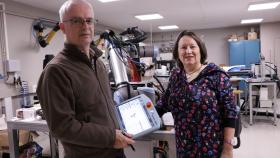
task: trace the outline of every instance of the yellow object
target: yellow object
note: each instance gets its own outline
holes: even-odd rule
[[[48,35],[46,40],[46,44],[47,42],[49,44],[51,40],[54,36],[56,33],[56,31],[52,30]]]
[[[234,95],[235,94],[240,94],[244,92],[241,90],[233,90]]]

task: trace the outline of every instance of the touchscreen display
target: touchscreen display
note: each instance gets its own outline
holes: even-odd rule
[[[139,133],[147,129],[151,128],[151,125],[149,120],[144,109],[141,104],[140,100],[139,99],[135,99],[135,100],[130,101],[119,106],[118,109],[122,118],[122,120],[121,120],[126,130],[126,132],[134,135]]]

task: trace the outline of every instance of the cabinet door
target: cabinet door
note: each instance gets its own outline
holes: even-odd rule
[[[244,65],[245,63],[245,53],[244,42],[242,41],[236,41],[232,42],[229,42],[229,64],[230,66],[235,65]]]
[[[248,40],[243,42],[245,42],[245,63],[246,67],[250,67],[251,64],[255,64],[260,62],[259,56],[260,52],[260,40]]]

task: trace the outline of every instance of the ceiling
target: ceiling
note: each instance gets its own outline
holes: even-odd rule
[[[137,26],[141,29],[147,32],[162,32],[162,30],[158,29],[158,26],[163,25],[175,25],[179,26],[179,30],[187,29],[190,30],[204,29],[225,27],[234,26],[239,26],[241,19],[260,18],[264,18],[263,23],[280,21],[280,6],[273,10],[253,11],[247,11],[248,5],[253,2],[263,1],[265,0],[122,0],[109,3],[102,3],[97,0],[87,0],[93,4],[96,19],[98,20],[98,23],[118,29],[123,30],[129,27]],[[56,13],[65,0],[12,0],[14,1],[46,10]],[[148,21],[141,21],[135,18],[134,15],[144,14],[148,14],[150,13],[159,13],[165,18],[163,19]]]

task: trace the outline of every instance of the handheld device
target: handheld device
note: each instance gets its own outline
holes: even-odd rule
[[[133,138],[137,138],[144,135],[159,129],[160,128],[161,120],[152,102],[148,97],[143,94],[142,94],[127,100],[116,106],[116,113],[117,117],[121,130],[127,133],[133,134]]]

